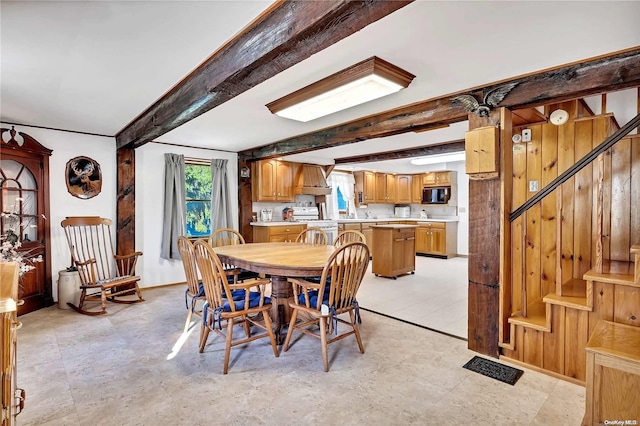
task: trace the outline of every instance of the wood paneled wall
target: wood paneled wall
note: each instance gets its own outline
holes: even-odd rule
[[[531,303],[556,290],[556,281],[566,282],[573,278],[580,278],[595,264],[597,233],[596,187],[598,180],[597,159],[511,224],[512,240],[511,313],[522,312],[525,303]],[[640,319],[634,320],[640,307],[640,288],[596,282],[593,289],[593,312],[556,305],[551,305],[551,333],[517,326],[513,338],[514,350],[502,349],[502,356],[581,381],[585,380],[585,345],[598,320],[603,319],[640,325]],[[513,145],[513,176],[512,211],[536,193],[529,189],[530,181],[538,181],[539,190],[602,142],[618,128],[612,115],[589,117],[582,103],[574,101],[550,107],[566,109],[572,118],[566,125],[556,126],[551,124],[531,125],[532,143]],[[640,136],[632,135],[623,139],[604,154],[604,177],[602,193],[603,212],[602,225],[604,259],[627,261],[633,261],[629,251],[631,246],[640,242]],[[521,129],[514,129],[514,133],[519,133]]]

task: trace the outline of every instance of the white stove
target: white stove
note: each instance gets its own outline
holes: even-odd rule
[[[318,207],[303,207],[295,206],[293,209],[293,217],[296,222],[302,222],[307,224],[307,227],[314,227],[322,229],[328,235],[330,245],[334,241],[338,233],[338,225],[337,220],[325,219],[319,219],[319,212]]]

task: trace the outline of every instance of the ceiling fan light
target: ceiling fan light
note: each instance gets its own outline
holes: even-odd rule
[[[353,66],[341,71],[266,105],[272,113],[282,117],[305,122],[339,111],[394,93],[408,86],[415,76],[391,64],[376,57],[372,57]]]

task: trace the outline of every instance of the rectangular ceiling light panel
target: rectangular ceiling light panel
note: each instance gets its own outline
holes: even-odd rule
[[[372,57],[353,66],[341,71],[266,105],[271,112],[282,117],[305,122],[370,101],[395,92],[407,87],[415,76],[377,57]]]

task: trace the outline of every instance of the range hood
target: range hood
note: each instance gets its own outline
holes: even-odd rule
[[[298,171],[297,182],[295,189],[295,194],[320,195],[326,195],[331,193],[331,187],[328,186],[322,167],[318,165],[302,164]]]

